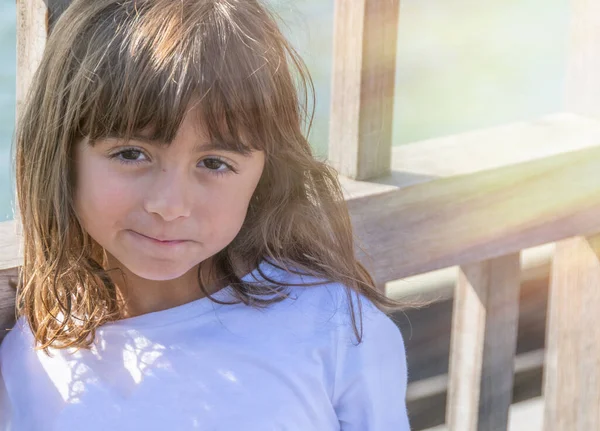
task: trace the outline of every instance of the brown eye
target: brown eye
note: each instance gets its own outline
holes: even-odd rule
[[[125,149],[118,152],[110,156],[111,159],[115,159],[121,163],[126,164],[136,164],[143,163],[147,161],[143,152],[134,148],[128,148],[130,149]],[[144,156],[142,159],[140,156]]]
[[[126,150],[120,153],[125,160],[129,160],[131,161],[136,160],[138,159],[141,152],[137,150]]]
[[[203,161],[204,165],[209,169],[214,170],[219,170],[223,165],[224,167],[225,163],[218,159],[207,159]]]
[[[231,173],[237,173],[237,171],[228,163],[218,158],[214,157],[209,157],[204,159],[200,162],[203,167],[208,170],[209,173],[216,175],[223,175]]]

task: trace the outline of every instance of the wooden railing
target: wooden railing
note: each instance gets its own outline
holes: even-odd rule
[[[398,1],[383,0],[336,1],[330,155],[331,163],[346,176],[340,177],[361,247],[366,252],[359,255],[383,291],[387,282],[455,265],[460,269],[455,289],[446,423],[450,429],[458,431],[507,429],[509,407],[511,403],[519,301],[521,251],[542,244],[557,243],[551,270],[549,313],[544,374],[545,430],[600,429],[600,296],[600,121],[594,119],[600,112],[600,63],[596,62],[594,48],[600,48],[600,32],[594,20],[600,15],[599,6],[584,0],[573,1],[574,26],[565,112],[536,120],[391,148],[391,121]],[[54,7],[60,9],[66,1],[29,0],[19,3],[19,54],[29,53],[28,61],[19,61],[19,103],[35,66],[44,38],[35,24]],[[21,260],[15,222],[0,223],[0,323],[10,326],[13,315],[14,294],[8,286],[8,279],[15,274]]]

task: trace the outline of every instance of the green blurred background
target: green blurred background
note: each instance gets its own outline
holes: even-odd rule
[[[393,144],[397,145],[530,118],[563,110],[563,91],[566,63],[567,32],[569,21],[568,0],[508,0],[489,2],[470,0],[401,0],[394,117]],[[269,0],[274,10],[281,16],[284,30],[307,63],[316,87],[316,118],[309,139],[318,155],[326,157],[328,133],[334,0]],[[14,134],[16,59],[16,8],[14,0],[0,0],[0,221],[13,219],[14,189],[11,149]]]

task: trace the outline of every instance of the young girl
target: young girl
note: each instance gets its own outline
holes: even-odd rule
[[[351,225],[335,172],[313,157],[302,130],[310,79],[301,60],[282,36],[272,15],[255,0],[75,0],[55,25],[21,116],[16,137],[17,192],[24,237],[24,260],[17,293],[18,321],[0,346],[0,430],[105,430],[400,431],[409,430],[405,401],[407,374],[402,334],[382,309],[399,305],[377,292],[370,276],[355,258]]]

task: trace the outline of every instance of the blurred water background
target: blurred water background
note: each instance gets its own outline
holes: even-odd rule
[[[393,139],[394,145],[532,118],[562,110],[569,14],[568,0],[507,0],[492,2],[472,0],[401,0]],[[307,63],[314,81],[317,95],[315,121],[309,139],[318,155],[326,156],[327,148],[330,92],[334,0],[269,0],[285,24],[284,30]],[[16,0],[0,0],[0,221],[13,219],[14,189],[11,148],[14,133],[16,61]]]

